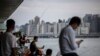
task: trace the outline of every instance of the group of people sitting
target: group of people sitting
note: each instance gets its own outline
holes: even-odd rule
[[[43,47],[37,47],[36,41],[37,43],[38,39],[38,36],[34,36],[32,42],[31,41],[29,51],[26,55],[25,53],[25,56],[51,56],[52,54],[52,49],[47,49],[46,54],[43,53],[42,49],[44,49],[44,45]],[[17,42],[22,49],[22,46],[25,46],[25,43],[29,43],[30,42],[26,37],[26,35],[24,35],[20,37]]]

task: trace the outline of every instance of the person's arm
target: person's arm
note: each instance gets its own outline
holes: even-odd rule
[[[14,56],[16,56],[16,38],[13,36],[12,35],[11,42],[12,54]]]
[[[76,50],[78,47],[78,46],[75,40],[75,32],[73,31],[74,30],[69,28],[67,31],[68,31],[68,34],[70,45],[72,49],[72,50]]]
[[[80,45],[83,41],[84,40],[79,40],[75,42],[79,45],[77,46],[80,47]]]
[[[38,49],[44,49],[45,46],[43,45],[42,47],[38,47]]]

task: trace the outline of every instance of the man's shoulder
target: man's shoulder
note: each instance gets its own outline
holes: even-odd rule
[[[66,34],[70,32],[73,32],[73,28],[72,30],[71,26],[65,26],[62,30],[61,34],[62,33],[66,33]]]
[[[10,35],[10,33],[8,32],[4,32],[3,36],[4,35]]]
[[[69,26],[65,26],[63,29],[63,31],[71,30],[71,27]]]
[[[12,35],[10,33],[6,32],[2,35],[4,36],[11,37]]]
[[[66,31],[73,31],[72,27],[70,25],[66,27],[65,26]]]
[[[2,35],[5,37],[11,38],[15,38],[15,37],[12,33],[6,32]]]

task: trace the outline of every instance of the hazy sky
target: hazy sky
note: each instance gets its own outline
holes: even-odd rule
[[[57,22],[59,18],[60,19],[66,19],[66,20],[71,17],[73,16],[77,16],[82,17],[86,14],[100,14],[100,0],[24,0],[23,2],[17,9],[9,18],[11,18],[15,19],[17,25],[21,25],[26,23],[29,22],[30,19],[34,19],[35,16],[39,16],[41,19],[42,20],[52,22]]]

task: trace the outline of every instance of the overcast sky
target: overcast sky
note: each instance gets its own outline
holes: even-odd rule
[[[35,16],[39,16],[41,19],[42,20],[46,21],[47,23],[47,21],[52,22],[57,22],[59,18],[60,19],[66,19],[66,20],[71,17],[73,16],[77,16],[82,17],[86,14],[100,14],[100,0],[24,0],[23,2],[17,9],[9,18],[13,18],[16,22],[17,25],[21,25],[29,22],[29,20],[34,19]]]

